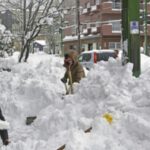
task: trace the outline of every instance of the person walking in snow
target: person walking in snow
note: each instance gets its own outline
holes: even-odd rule
[[[77,82],[78,84],[82,78],[85,77],[85,73],[84,70],[82,66],[78,61],[78,54],[75,50],[71,50],[67,52],[64,56],[64,66],[66,69],[66,71],[63,78],[60,80],[65,84],[66,84],[68,80],[68,83],[71,87],[71,93],[73,93],[73,83]],[[69,94],[67,90],[66,93],[67,94]]]
[[[0,129],[0,134],[3,144],[4,145],[8,145],[10,143],[8,135],[8,131],[5,129],[1,130]],[[5,119],[2,113],[1,108],[0,109],[0,120],[5,121]]]

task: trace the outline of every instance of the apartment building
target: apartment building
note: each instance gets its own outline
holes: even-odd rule
[[[81,39],[80,37],[81,44],[81,48],[84,48],[84,50],[101,49],[121,49],[121,9],[121,1],[123,0],[80,0],[80,33]],[[76,30],[76,26],[72,27],[69,27],[64,30],[64,40],[63,38],[64,46],[64,50],[73,49],[71,48],[77,49],[78,40],[77,39]],[[143,45],[144,39],[144,30],[143,26],[141,28],[141,46]],[[71,13],[66,16],[66,18],[70,23],[73,18],[68,16],[71,16]],[[140,8],[142,13],[144,4],[141,0]],[[150,10],[150,4],[148,4],[147,7],[148,9],[148,13]],[[150,30],[148,25],[148,35],[150,35]],[[142,20],[141,25],[144,25]]]
[[[121,0],[93,0],[80,0],[80,26],[81,44],[81,48],[84,48],[85,50],[98,49],[105,49],[112,48],[119,49],[121,48],[120,44],[121,34],[121,21],[120,23],[121,15]],[[77,42],[77,37],[75,33],[76,31],[74,26],[74,29],[65,29],[64,32],[65,37],[64,38],[64,49],[68,49],[72,48],[76,49],[78,41]],[[71,21],[70,19],[69,22]]]

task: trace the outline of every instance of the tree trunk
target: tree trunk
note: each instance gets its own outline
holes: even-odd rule
[[[28,56],[29,58],[30,48],[30,43],[31,42],[27,41],[26,52],[24,62],[27,62]]]
[[[19,62],[21,62],[23,58],[24,54],[25,54],[24,62],[27,62],[28,56],[29,58],[30,46],[30,42],[31,41],[27,40],[21,51],[19,59]]]
[[[25,50],[25,46],[24,46],[21,51],[18,62],[20,63],[24,55]]]

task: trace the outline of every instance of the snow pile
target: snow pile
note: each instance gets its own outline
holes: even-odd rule
[[[87,135],[83,132],[79,131],[73,132],[72,137],[67,144],[66,150],[73,150],[78,149],[83,150],[87,149],[90,150],[92,149],[97,150],[101,149],[102,150],[124,150],[131,149],[135,150],[137,149],[148,150],[150,145],[150,131],[149,116],[150,111],[149,109],[150,105],[149,98],[150,94],[149,89],[149,77],[150,73],[144,74],[139,79],[132,77],[132,65],[128,64],[127,66],[123,67],[116,61],[112,59],[107,63],[102,62],[97,65],[88,75],[87,79],[83,80],[77,93],[74,102],[74,108],[80,108],[82,113],[82,117],[87,117],[83,120],[92,119],[91,125],[93,129],[90,134]],[[110,113],[114,119],[113,123],[110,125],[101,117],[106,113]],[[85,122],[82,124],[86,124],[89,122]],[[80,102],[80,107],[75,105],[79,105]],[[96,118],[93,121],[92,118]]]
[[[10,134],[11,143],[6,150],[55,150],[64,144],[66,144],[65,150],[130,150],[148,150],[150,146],[150,126],[149,122],[150,104],[149,100],[150,96],[149,88],[150,82],[150,71],[145,67],[142,75],[138,78],[132,77],[132,64],[128,64],[123,67],[119,59],[118,60],[110,59],[109,62],[100,62],[88,73],[87,77],[82,80],[80,84],[75,85],[75,94],[66,96],[61,100],[62,95],[65,91],[64,86],[60,81],[60,79],[63,75],[64,71],[62,58],[51,56],[44,53],[36,53],[38,54],[31,55],[28,64],[24,63],[19,64],[15,61],[16,55],[6,62],[14,62],[13,65],[9,65],[13,71],[9,72],[1,71],[0,78],[0,89],[1,93],[0,98],[1,99],[0,104],[5,115],[10,124],[9,134]],[[37,118],[31,126],[25,126],[25,118],[28,116],[35,116],[36,114]],[[112,124],[104,117],[104,114],[109,114],[112,118]],[[92,127],[91,132],[87,133],[83,132],[90,127]],[[0,149],[4,150],[5,146]],[[147,58],[147,63],[150,62]]]

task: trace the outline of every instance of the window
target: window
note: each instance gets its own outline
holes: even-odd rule
[[[109,57],[117,58],[116,57],[116,53],[114,52],[102,52],[104,53],[99,53],[97,56],[97,61],[103,61],[101,60],[105,61],[108,61]]]
[[[80,25],[80,31],[84,30],[83,29],[83,25]]]
[[[121,26],[120,22],[113,22],[112,25],[112,31],[121,31]]]
[[[89,53],[85,53],[87,54],[83,54],[81,57],[81,58],[78,59],[81,61],[87,61],[87,62],[91,60],[91,54]]]
[[[70,48],[72,50],[76,50],[76,45],[70,45],[69,49]]]
[[[99,5],[101,0],[95,0],[95,4],[98,5]]]
[[[144,32],[144,25],[140,25],[140,31],[143,32]]]
[[[96,25],[94,24],[89,25],[92,27],[96,27]]]
[[[89,2],[87,3],[86,4],[86,8],[90,8],[90,2]]]
[[[121,46],[120,42],[109,42],[109,49],[120,49],[121,47]]]
[[[100,27],[100,23],[96,23],[96,27]]]
[[[119,0],[113,0],[112,3],[112,9],[121,9],[121,1]]]
[[[94,44],[90,43],[88,45],[88,50],[92,50],[93,49],[93,45]]]
[[[74,27],[72,27],[71,31],[72,29],[72,35],[75,35],[76,33],[76,28]]]
[[[87,24],[87,28],[90,28],[90,24]]]
[[[84,29],[88,26],[85,24],[82,25]]]

